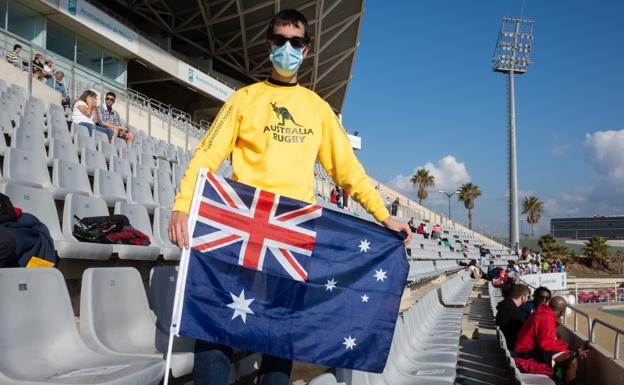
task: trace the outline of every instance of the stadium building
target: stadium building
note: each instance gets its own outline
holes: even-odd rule
[[[1,192],[10,198],[14,206],[35,215],[47,228],[54,247],[55,269],[0,269],[0,384],[161,384],[181,250],[168,241],[167,227],[175,192],[194,149],[223,104],[235,90],[268,77],[271,70],[265,38],[267,21],[281,8],[298,8],[310,22],[313,49],[300,70],[300,83],[320,94],[340,117],[356,57],[364,9],[364,0],[177,0],[121,0],[107,1],[63,0],[0,0],[0,122]],[[452,307],[470,308],[472,299],[489,292],[484,286],[477,287],[463,268],[472,259],[479,260],[482,245],[490,252],[485,258],[500,266],[515,258],[507,247],[423,207],[385,185],[374,182],[389,207],[397,197],[396,218],[441,226],[440,241],[418,234],[406,248],[409,270],[403,317],[398,321],[392,349],[383,375],[372,375],[356,371],[336,371],[335,376],[349,385],[369,383],[456,383],[457,369],[471,365],[456,354],[461,348],[462,322],[468,315]],[[71,114],[60,104],[64,97],[74,101],[85,90],[95,91],[101,104],[107,91],[118,95],[114,107],[137,137],[131,146],[71,123]],[[150,246],[80,242],[73,233],[79,218],[124,214],[134,227],[150,237]],[[320,206],[371,221],[372,217],[353,200],[339,208],[329,200],[334,183],[317,161],[315,172],[315,195]],[[170,372],[177,384],[193,382],[193,340],[175,339]],[[255,374],[255,355],[242,355],[234,374],[237,385]],[[39,54],[65,76],[35,79],[33,59]],[[444,355],[433,353],[426,346],[439,324],[444,324]],[[525,379],[509,361],[500,365],[506,373],[502,378]],[[317,377],[311,384],[336,384],[333,374]],[[232,165],[226,160],[217,173],[229,177]],[[359,150],[363,139],[350,134],[351,146]],[[497,343],[479,350],[495,349],[504,357],[505,347]],[[611,384],[602,377],[593,376],[600,383]],[[12,51],[17,43],[23,48],[19,53]],[[490,299],[501,293],[490,291]]]
[[[624,217],[614,216],[593,216],[595,217],[577,218],[551,218],[551,234],[557,238],[562,238],[586,240],[595,237],[601,237],[607,239],[624,239]]]

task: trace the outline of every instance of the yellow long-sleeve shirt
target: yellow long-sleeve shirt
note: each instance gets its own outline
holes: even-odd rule
[[[233,179],[240,182],[278,194],[311,203],[315,202],[313,187],[314,179],[314,164],[317,158],[337,184],[346,189],[352,197],[380,222],[388,217],[389,213],[354,153],[346,133],[329,105],[310,89],[297,85],[279,85],[269,81],[256,83],[235,92],[223,106],[211,127],[198,145],[184,175],[173,207],[174,211],[189,212],[196,179],[200,168],[206,168],[214,173],[228,155],[232,154]]]

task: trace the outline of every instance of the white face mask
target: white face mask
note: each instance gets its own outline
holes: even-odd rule
[[[274,46],[270,54],[270,60],[276,70],[280,75],[285,77],[292,76],[297,72],[303,61],[303,48],[296,49],[291,46],[290,42],[287,41],[283,46]]]

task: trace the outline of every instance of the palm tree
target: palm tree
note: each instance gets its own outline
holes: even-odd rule
[[[417,186],[418,190],[417,194],[419,199],[418,203],[421,205],[423,200],[427,199],[428,195],[427,188],[435,186],[435,177],[429,173],[427,169],[422,168],[417,170],[415,174],[411,177],[410,182],[415,186]]]
[[[611,251],[609,246],[604,238],[600,237],[593,237],[588,241],[583,249],[583,253],[584,253],[586,257],[590,258],[593,267],[601,266],[599,265],[605,266],[607,261],[611,256]]]
[[[534,225],[538,223],[544,210],[543,202],[540,201],[537,197],[533,196],[528,196],[523,199],[522,204],[522,213],[527,215],[527,221],[531,226],[531,238],[534,238]]]
[[[459,189],[458,197],[458,201],[463,202],[465,207],[468,211],[468,216],[469,228],[472,229],[472,210],[474,207],[476,198],[480,196],[481,192],[478,186],[470,182],[466,182]]]

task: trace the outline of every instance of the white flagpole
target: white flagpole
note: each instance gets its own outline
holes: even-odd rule
[[[164,381],[163,385],[168,385],[169,379],[169,375],[171,364],[171,359],[172,351],[174,336],[174,332],[171,330],[170,332],[168,346],[166,357],[166,364],[165,368]]]

